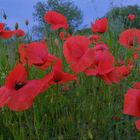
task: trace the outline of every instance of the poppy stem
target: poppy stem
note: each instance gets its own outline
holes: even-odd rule
[[[34,137],[32,132],[32,128],[31,127],[28,119],[27,112],[24,112],[25,119],[28,127],[31,138],[33,138]]]

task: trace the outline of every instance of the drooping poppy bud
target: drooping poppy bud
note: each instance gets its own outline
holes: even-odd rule
[[[3,16],[3,17],[6,21],[7,18],[7,16],[4,11]]]
[[[17,22],[15,25],[15,30],[17,30],[19,26]]]
[[[27,20],[25,20],[25,25],[28,26],[29,25],[29,21]]]

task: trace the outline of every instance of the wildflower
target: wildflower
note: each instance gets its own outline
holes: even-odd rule
[[[124,97],[124,102],[123,113],[127,115],[130,115],[136,117],[140,117],[140,108],[139,110],[140,106],[140,82],[136,83],[133,85],[133,88],[130,88],[127,92]],[[136,128],[140,131],[140,119],[136,120],[138,121],[135,121]]]
[[[108,51],[108,48],[106,44],[97,44],[94,48],[95,53],[94,54],[93,56],[94,58],[90,67],[85,71],[87,75],[103,75],[110,72],[114,69],[114,58],[112,54]]]
[[[0,23],[0,38],[4,39],[8,39],[12,37],[13,33],[13,31],[8,30],[4,30],[5,23],[4,25],[4,23]]]
[[[48,82],[51,84],[63,84],[69,82],[67,81],[71,81],[76,80],[76,76],[74,74],[70,74],[62,71],[62,64],[61,60],[58,60],[58,62],[57,60],[53,66],[51,74],[52,76],[51,75],[52,79]]]
[[[92,64],[93,58],[93,53],[94,53],[93,49],[89,48],[88,48],[90,44],[90,40],[85,36],[71,36],[73,37],[69,37],[65,42],[63,48],[63,52],[66,60],[69,65],[70,63],[71,68],[74,72],[78,73],[83,71]]]
[[[131,48],[135,46],[136,44],[139,45],[140,45],[140,30],[138,29],[128,29],[124,31],[120,34],[119,40],[120,44],[127,48]]]
[[[43,80],[26,80],[27,76],[27,72],[25,68],[20,64],[19,64],[15,66],[15,67],[10,73],[6,79],[6,81],[5,86],[1,87],[0,90],[0,107],[2,107],[6,105],[10,109],[14,111],[21,111],[29,109],[32,105],[35,97],[43,91],[46,90],[49,86],[46,81],[45,83],[45,85]]]
[[[4,29],[5,24],[4,23],[0,23],[0,31]]]
[[[102,79],[108,84],[117,83],[121,80],[121,78],[125,77],[130,73],[131,67],[132,66],[119,66],[115,67],[115,63],[114,56],[110,53],[107,45],[103,43],[100,43],[98,44],[93,48],[95,52],[94,51],[93,59],[94,57],[92,64],[84,71],[87,76],[91,76],[91,75],[100,77]]]
[[[108,19],[106,18],[103,18],[96,20],[94,24],[93,22],[91,25],[92,31],[94,33],[103,33],[107,31],[108,25]]]
[[[55,11],[49,11],[45,13],[44,18],[45,22],[48,22],[46,23],[51,24],[51,29],[54,30],[59,30],[57,29],[62,28],[67,29],[68,27],[67,20],[65,16]]]
[[[1,30],[0,33],[0,38],[4,39],[8,39],[12,37],[13,33],[13,31],[7,30]]]
[[[24,31],[20,29],[17,29],[13,31],[13,34],[17,37],[24,37],[25,36],[25,32]]]
[[[18,50],[20,55],[20,60],[24,65],[27,61],[29,65],[33,65],[38,68],[41,69],[45,69],[49,67],[53,62],[57,60],[58,59],[54,56],[48,53],[48,50],[45,43],[43,42],[33,42],[29,44],[24,44],[20,45]]]
[[[129,14],[128,17],[129,20],[132,21],[136,18],[136,15],[134,14]]]

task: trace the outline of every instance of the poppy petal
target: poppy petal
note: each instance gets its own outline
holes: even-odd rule
[[[24,68],[22,64],[17,64],[19,65],[16,65],[12,71],[10,73],[6,79],[6,87],[10,88],[14,88],[15,84],[19,82],[26,82],[27,72],[25,68]],[[18,77],[17,75],[18,73]]]
[[[136,121],[135,120],[135,125],[138,131],[140,131],[140,119]]]
[[[124,106],[123,113],[129,115],[131,115],[136,117],[140,117],[140,101],[139,103],[140,99],[139,101],[140,95],[140,90],[130,88],[127,92],[124,97]]]
[[[9,95],[11,95],[11,91],[7,88],[5,87],[1,87],[0,90],[0,107],[3,107],[6,103],[7,105],[7,103],[9,100],[11,96]]]
[[[13,31],[6,30],[2,30],[1,32],[0,30],[0,38],[7,39],[11,38],[13,34]]]

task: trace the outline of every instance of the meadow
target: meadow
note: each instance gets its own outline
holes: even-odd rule
[[[123,33],[128,30],[127,35],[121,35],[116,34],[109,24],[109,20],[106,18],[102,18],[93,23],[89,32],[77,32],[70,35],[67,30],[68,26],[65,16],[53,11],[50,15],[47,12],[43,19],[49,24],[52,31],[47,38],[41,39],[43,40],[33,41],[27,37],[26,42],[23,38],[27,35],[22,30],[16,29],[13,31],[6,30],[3,23],[0,23],[0,101],[0,140],[140,140],[139,126],[135,126],[136,117],[140,117],[139,106],[139,98],[140,94],[138,86],[133,86],[134,83],[139,82],[140,78],[139,59],[140,35],[140,30],[127,28],[120,31]],[[130,93],[131,97],[125,96],[129,88],[132,88],[134,93]],[[131,24],[135,19],[131,17],[127,22]],[[123,36],[122,42],[119,37]],[[138,94],[133,99],[133,95]]]

